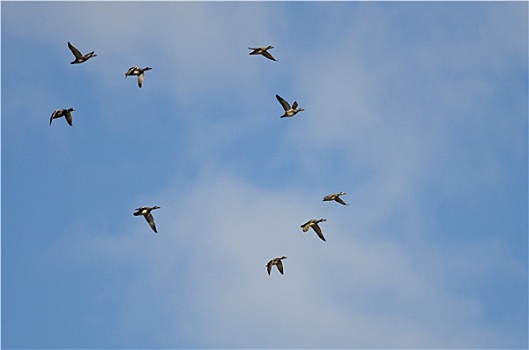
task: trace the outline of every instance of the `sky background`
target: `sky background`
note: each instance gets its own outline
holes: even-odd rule
[[[528,2],[519,2],[69,2],[1,2],[2,85],[2,346],[13,348],[528,348],[527,214]],[[154,235],[144,218],[131,215],[136,207],[160,205],[153,213],[159,233]],[[299,227],[311,218],[327,218],[321,225],[327,243]],[[293,118],[278,118],[284,113],[274,94],[306,109]],[[96,51],[97,57],[76,66],[66,43],[70,41],[82,52]],[[123,76],[130,66],[151,67],[140,90],[134,77]],[[284,254],[285,275],[266,273],[266,262]],[[48,122],[54,109],[74,107],[72,128],[63,118]],[[249,54],[248,47],[269,45],[277,62]],[[322,196],[342,191],[348,206],[322,201]]]

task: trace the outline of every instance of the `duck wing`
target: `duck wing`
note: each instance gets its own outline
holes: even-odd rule
[[[142,85],[144,78],[144,74],[142,71],[142,73],[138,75],[138,85],[141,89]]]
[[[137,67],[134,66],[134,67],[129,68],[127,72],[125,74],[126,77],[130,75],[134,75],[134,73],[137,68]]]
[[[281,260],[279,260],[277,264],[277,267],[280,273],[283,274],[283,265]]]
[[[334,200],[333,195],[327,195],[323,197],[323,201],[330,201]]]
[[[321,229],[318,224],[314,223],[312,226],[312,227],[318,236],[318,237],[324,241],[326,241],[322,233]]]
[[[60,109],[56,109],[52,114],[50,118],[50,126],[51,124],[53,119],[57,118],[62,112],[62,110]]]
[[[277,99],[280,103],[285,111],[287,111],[291,109],[290,104],[281,97],[280,96],[276,94],[276,97]]]
[[[310,225],[311,221],[309,221],[307,222],[302,225],[301,226],[301,227],[303,231],[303,232],[307,232],[310,227]]]
[[[76,58],[82,58],[83,56],[80,51],[76,48],[69,42],[68,41],[68,46],[71,51]]]
[[[153,216],[149,213],[148,213],[144,215],[145,218],[155,233],[157,233],[157,231]]]
[[[70,126],[73,126],[73,119],[71,114],[68,110],[67,112],[66,110],[65,117],[67,121]]]
[[[267,264],[267,271],[269,275],[271,274],[272,262],[273,261],[269,261]]]
[[[298,106],[297,100],[296,102],[295,100],[292,106],[292,110],[293,108],[295,110]]]
[[[339,203],[343,205],[349,205],[343,201],[340,197],[336,197],[334,200]]]
[[[261,54],[265,57],[271,60],[276,61],[278,61],[267,51],[263,51]]]

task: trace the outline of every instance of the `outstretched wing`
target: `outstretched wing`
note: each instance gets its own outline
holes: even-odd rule
[[[71,112],[67,111],[65,114],[65,117],[67,121],[70,126],[73,126],[73,121],[72,117]]]
[[[276,97],[277,99],[281,104],[284,110],[286,111],[291,109],[290,104],[281,97],[280,96],[276,94]]]
[[[313,224],[312,226],[314,230],[318,236],[318,237],[324,241],[326,241],[318,224]]]
[[[155,233],[157,233],[157,231],[155,223],[153,217],[150,213],[149,213],[145,215],[145,217],[151,228],[152,228]]]
[[[69,48],[76,58],[81,58],[82,56],[81,52],[76,48],[69,42],[68,41],[68,46]]]
[[[141,89],[142,85],[144,78],[144,74],[142,71],[142,73],[138,75],[138,84]]]
[[[50,126],[51,124],[53,119],[56,118],[57,118],[57,116],[63,111],[60,109],[56,109],[52,114],[50,118]]]
[[[336,197],[335,200],[337,202],[343,205],[347,205],[348,204],[344,202],[340,197]]]
[[[269,275],[271,274],[272,262],[273,261],[269,261],[267,265],[267,271]]]
[[[263,50],[262,55],[265,57],[271,60],[276,61],[277,61],[268,51],[264,51]]]
[[[277,267],[280,273],[283,274],[283,265],[281,260],[279,260],[277,264]]]

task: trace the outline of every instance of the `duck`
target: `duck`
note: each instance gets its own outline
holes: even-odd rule
[[[247,49],[254,50],[248,54],[251,55],[262,55],[267,58],[274,61],[279,61],[273,57],[267,50],[275,48],[272,46],[266,46],[268,47],[264,47],[252,48],[250,47]]]
[[[281,260],[288,258],[286,256],[282,256],[282,257],[275,258],[269,261],[266,266],[267,267],[267,271],[270,276],[272,268],[275,264],[282,275],[284,271],[283,268],[283,264]]]
[[[154,206],[152,207],[140,207],[135,209],[136,213],[133,213],[134,216],[138,216],[143,215],[147,221],[154,232],[157,233],[157,231],[153,216],[152,215],[150,211],[161,208],[158,206]]]
[[[311,226],[321,240],[326,241],[325,238],[322,233],[321,229],[318,224],[318,223],[322,222],[327,221],[326,219],[323,218],[319,219],[312,219],[301,225],[303,232],[307,232]]]
[[[323,197],[323,201],[335,201],[343,205],[349,205],[343,201],[340,197],[340,196],[345,195],[347,194],[344,192],[339,192],[339,193],[327,195],[328,196]]]
[[[276,94],[275,96],[282,106],[285,112],[281,117],[282,118],[287,117],[291,117],[295,115],[299,112],[304,111],[304,109],[302,108],[297,109],[298,105],[297,101],[294,101],[293,105],[291,107],[288,102],[278,95]]]
[[[68,46],[71,51],[75,57],[75,60],[70,63],[73,64],[77,64],[82,63],[93,57],[94,57],[98,56],[93,51],[84,55],[76,48],[69,42],[68,41]]]
[[[74,108],[70,108],[68,109],[56,109],[52,114],[50,118],[50,126],[51,124],[53,119],[56,119],[64,116],[66,120],[70,126],[73,126],[73,122],[71,112],[75,111],[75,109]]]
[[[130,76],[138,76],[138,85],[141,89],[144,78],[144,72],[153,69],[150,67],[141,68],[134,66],[130,68],[129,69],[125,74],[125,77]]]

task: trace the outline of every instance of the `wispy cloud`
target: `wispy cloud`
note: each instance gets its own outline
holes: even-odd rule
[[[66,238],[55,247],[53,255],[63,260],[65,254],[76,269],[85,264],[113,266],[105,275],[127,273],[126,289],[112,283],[108,290],[116,288],[122,291],[115,307],[121,315],[117,321],[124,341],[118,345],[128,347],[143,339],[156,346],[185,346],[198,343],[200,347],[369,347],[489,346],[502,344],[500,340],[482,330],[484,308],[479,299],[459,293],[452,283],[453,275],[461,276],[461,268],[476,258],[489,256],[497,249],[495,244],[466,247],[450,253],[448,265],[446,251],[423,240],[409,246],[376,232],[359,232],[358,225],[342,219],[322,226],[329,242],[322,242],[312,233],[303,234],[299,227],[305,215],[331,203],[296,201],[298,193],[273,193],[252,187],[229,176],[208,174],[188,191],[179,191],[179,200],[173,199],[174,192],[159,196],[162,208],[155,215],[161,233],[154,236],[143,219],[133,218],[127,223],[131,234],[121,235],[88,233]],[[524,269],[503,253],[495,252],[495,271],[517,278]],[[289,257],[285,262],[285,275],[266,275],[265,264],[270,258],[284,254]],[[486,284],[492,271],[487,267],[467,265],[476,283]],[[418,218],[417,229],[425,229]],[[155,332],[159,326],[168,332]]]

